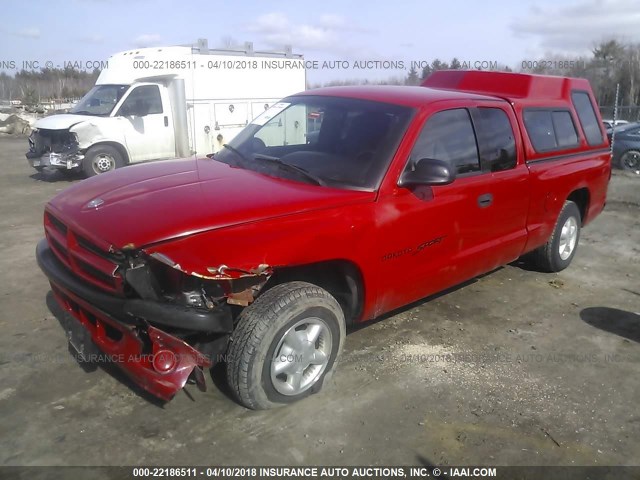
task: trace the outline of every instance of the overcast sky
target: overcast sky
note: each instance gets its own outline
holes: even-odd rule
[[[18,70],[24,60],[44,62],[51,61],[57,66],[66,61],[106,60],[111,53],[137,47],[193,43],[198,38],[207,38],[211,47],[220,46],[231,40],[241,43],[250,40],[256,49],[276,49],[288,44],[308,59],[327,60],[402,60],[406,62],[439,59],[450,61],[454,56],[465,62],[492,61],[518,68],[523,60],[543,58],[553,52],[571,57],[589,53],[597,42],[614,37],[625,41],[640,42],[640,0],[523,0],[516,2],[505,0],[486,0],[479,2],[414,0],[399,1],[289,0],[183,1],[163,0],[90,0],[30,1],[0,0],[2,9],[0,53],[0,62],[16,61]],[[405,76],[405,71],[383,71],[367,72],[321,69],[307,72],[311,83],[346,78]]]

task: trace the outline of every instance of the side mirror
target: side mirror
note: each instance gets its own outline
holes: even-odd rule
[[[405,170],[398,183],[399,186],[404,187],[423,185],[428,186],[446,185],[451,183],[455,180],[456,172],[447,161],[428,158],[423,158],[416,162],[413,170]]]

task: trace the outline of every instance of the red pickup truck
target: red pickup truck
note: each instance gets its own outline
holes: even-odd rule
[[[132,166],[80,182],[47,203],[44,216],[45,238],[37,246],[37,259],[66,315],[65,326],[70,342],[83,359],[91,359],[96,352],[119,365],[139,386],[167,401],[189,382],[205,390],[205,371],[217,362],[225,361],[228,381],[240,404],[256,410],[293,402],[319,390],[335,368],[350,324],[371,319],[530,254],[542,270],[556,272],[567,267],[575,255],[581,229],[603,210],[610,176],[610,150],[590,85],[583,79],[472,71],[441,71],[415,87],[375,86],[324,88],[287,97],[253,121],[221,151],[206,157]]]

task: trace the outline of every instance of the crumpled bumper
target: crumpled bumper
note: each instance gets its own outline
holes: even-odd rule
[[[89,333],[91,341],[105,355],[107,359],[120,368],[138,385],[153,395],[165,401],[170,401],[178,391],[184,387],[189,377],[195,368],[209,368],[212,364],[210,359],[180,339],[150,325],[145,328],[129,326],[117,321],[96,309],[68,291],[51,282],[54,296],[63,309],[71,315],[71,322],[77,321]],[[67,324],[66,329],[73,346],[72,334],[73,328]]]
[[[59,262],[43,240],[39,243],[36,254],[39,265],[49,279],[56,300],[70,316],[63,322],[71,345],[84,357],[96,346],[106,358],[121,369],[138,385],[153,395],[168,402],[184,386],[192,372],[197,369],[195,379],[203,388],[204,376],[201,369],[212,367],[212,360],[181,339],[154,326],[149,321],[134,316],[111,313],[126,310],[127,300],[94,292],[92,300],[99,300],[100,307],[87,300],[89,291],[87,287],[81,288],[72,281],[71,275]],[[229,330],[231,321],[224,310],[216,313],[216,317],[207,318],[209,330],[214,324],[221,331]],[[194,326],[199,327],[202,319],[193,317]]]
[[[62,153],[48,152],[50,153],[41,154],[31,151],[26,153],[27,160],[30,166],[34,168],[47,167],[52,167],[64,169],[70,169],[80,167],[85,156],[77,151]]]

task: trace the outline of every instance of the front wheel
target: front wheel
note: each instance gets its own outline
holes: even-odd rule
[[[558,272],[568,267],[572,260],[576,252],[580,236],[581,216],[580,212],[576,204],[572,201],[566,201],[560,213],[553,232],[547,243],[539,248],[534,252],[534,256],[537,266],[542,270],[548,272]]]
[[[314,285],[303,282],[291,282],[278,285],[268,290],[242,312],[229,346],[227,364],[227,377],[231,389],[240,403],[250,409],[267,409],[294,402],[319,391],[333,372],[342,350],[345,336],[345,321],[343,312],[337,301],[326,291]]]
[[[86,154],[82,164],[82,168],[85,176],[89,177],[108,172],[124,166],[125,162],[120,152],[115,148],[109,145],[97,145],[89,149]]]

